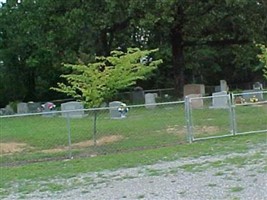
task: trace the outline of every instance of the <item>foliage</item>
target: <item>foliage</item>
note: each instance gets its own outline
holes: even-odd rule
[[[159,87],[176,87],[176,94],[181,93],[184,82],[199,82],[212,85],[217,84],[219,79],[224,79],[230,82],[250,81],[256,76],[261,74],[256,57],[258,51],[254,43],[266,44],[267,20],[266,16],[267,5],[265,0],[224,0],[220,1],[214,0],[201,1],[171,0],[124,0],[93,0],[89,1],[79,0],[58,1],[50,0],[7,0],[0,9],[0,104],[5,105],[9,102],[18,100],[22,101],[49,100],[62,97],[57,93],[48,89],[60,81],[59,74],[66,73],[66,69],[61,63],[77,63],[81,61],[88,63],[93,61],[96,56],[109,56],[110,50],[119,48],[125,51],[129,47],[137,47],[143,49],[160,49],[157,53],[159,58],[164,58],[164,65],[155,71],[157,75],[148,81],[139,82],[143,88],[149,89]]]
[[[264,65],[264,69],[263,70],[265,78],[267,79],[267,47],[264,45],[259,45],[259,46],[261,50],[261,54],[259,55],[258,56],[260,60]]]
[[[137,80],[141,80],[146,78],[162,61],[160,60],[152,60],[152,57],[149,57],[149,55],[157,50],[140,50],[137,48],[129,48],[126,53],[118,50],[112,51],[110,56],[104,57],[97,57],[95,63],[90,63],[87,65],[82,64],[76,65],[69,64],[63,65],[67,68],[72,70],[72,73],[67,75],[62,75],[62,77],[66,79],[68,84],[62,83],[58,83],[58,88],[53,88],[54,90],[65,93],[70,96],[83,101],[90,107],[100,106],[101,103],[114,95],[118,90],[123,89],[135,84]],[[142,61],[143,58],[146,61]]]

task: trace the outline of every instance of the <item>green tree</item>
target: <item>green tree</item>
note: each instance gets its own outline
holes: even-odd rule
[[[259,46],[261,50],[261,54],[258,55],[258,56],[260,60],[263,64],[263,72],[266,79],[267,79],[267,47],[264,45],[259,45]]]
[[[120,47],[123,51],[130,47],[138,47],[142,49],[152,49],[159,48],[157,56],[164,59],[164,64],[154,71],[157,75],[147,81],[137,82],[145,88],[152,87],[175,87],[178,95],[182,93],[183,84],[190,82],[201,82],[207,84],[216,84],[221,79],[225,79],[229,82],[249,81],[262,71],[256,72],[259,61],[255,58],[258,50],[253,43],[266,44],[267,40],[267,9],[266,0],[134,0],[70,0],[66,1],[60,0],[7,0],[7,3],[0,7],[0,52],[1,70],[0,83],[4,83],[0,88],[0,101],[17,100],[47,100],[47,98],[56,98],[56,93],[48,89],[59,81],[59,75],[63,73],[68,69],[62,67],[62,63],[78,63],[78,61],[90,62],[94,60],[95,56],[108,56],[111,50]]]
[[[111,52],[111,55],[106,57],[97,57],[96,62],[86,65],[82,64],[76,65],[69,64],[63,65],[67,68],[72,70],[72,74],[62,75],[62,77],[67,80],[67,84],[63,83],[58,83],[58,88],[51,88],[59,92],[66,93],[66,94],[84,102],[88,107],[95,107],[100,105],[104,101],[108,99],[118,91],[135,84],[137,80],[146,79],[152,72],[163,61],[159,60],[153,60],[149,55],[157,50],[142,50],[135,48],[129,48],[126,53],[117,50]]]
[[[266,1],[262,0],[202,0],[198,1],[190,0],[167,0],[163,1],[159,0],[136,0],[131,3],[132,12],[139,13],[139,17],[132,20],[133,25],[142,33],[148,33],[143,35],[148,36],[142,45],[148,48],[160,48],[159,53],[165,58],[164,67],[160,68],[164,83],[172,84],[171,86],[175,86],[177,93],[182,94],[184,82],[201,82],[207,84],[215,84],[221,79],[225,79],[230,82],[241,81],[247,81],[254,77],[257,64],[255,57],[257,50],[254,45],[254,42],[267,42],[266,31],[267,31],[266,14]],[[157,77],[155,81],[162,80]]]

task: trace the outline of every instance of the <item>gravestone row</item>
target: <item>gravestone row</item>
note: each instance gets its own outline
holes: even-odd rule
[[[190,101],[192,109],[193,108],[203,108],[204,105],[203,100],[201,97],[205,96],[205,86],[202,84],[188,84],[184,86],[184,97],[191,99]],[[228,86],[226,81],[224,80],[220,80],[220,86],[215,87],[215,91],[212,95],[212,106],[209,107],[212,108],[229,108],[229,98],[227,94],[229,90],[229,86]],[[255,98],[259,101],[260,101],[264,100],[263,93],[263,87],[261,83],[257,82],[253,85],[253,90],[247,90],[243,91],[242,96],[245,100],[246,101],[250,101],[251,98]]]

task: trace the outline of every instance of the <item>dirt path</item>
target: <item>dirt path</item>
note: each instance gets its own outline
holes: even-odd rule
[[[66,188],[57,192],[48,191],[44,192],[36,191],[23,196],[27,199],[56,199],[69,200],[74,199],[89,200],[116,200],[123,199],[132,200],[136,199],[157,200],[170,200],[183,199],[187,200],[228,199],[245,199],[262,200],[267,199],[267,195],[266,152],[266,144],[253,147],[248,153],[233,153],[228,155],[214,156],[206,156],[198,158],[180,159],[170,162],[163,162],[151,165],[125,169],[121,169],[114,171],[104,171],[96,173],[91,173],[81,174],[69,179],[58,179],[50,180],[55,184],[64,185]],[[5,199],[17,199],[21,194],[14,193]],[[35,183],[40,185],[44,185],[49,183]]]

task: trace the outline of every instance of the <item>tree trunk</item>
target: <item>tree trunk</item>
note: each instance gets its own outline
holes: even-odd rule
[[[174,87],[177,95],[177,96],[182,97],[183,95],[183,89],[185,81],[184,74],[185,67],[184,54],[184,47],[183,43],[184,43],[183,39],[182,26],[182,20],[177,20],[176,23],[171,30],[171,36],[170,34],[171,41],[173,64]]]
[[[25,99],[27,101],[35,101],[36,99],[36,86],[35,75],[35,71],[30,69],[29,69],[26,80],[27,93]]]

